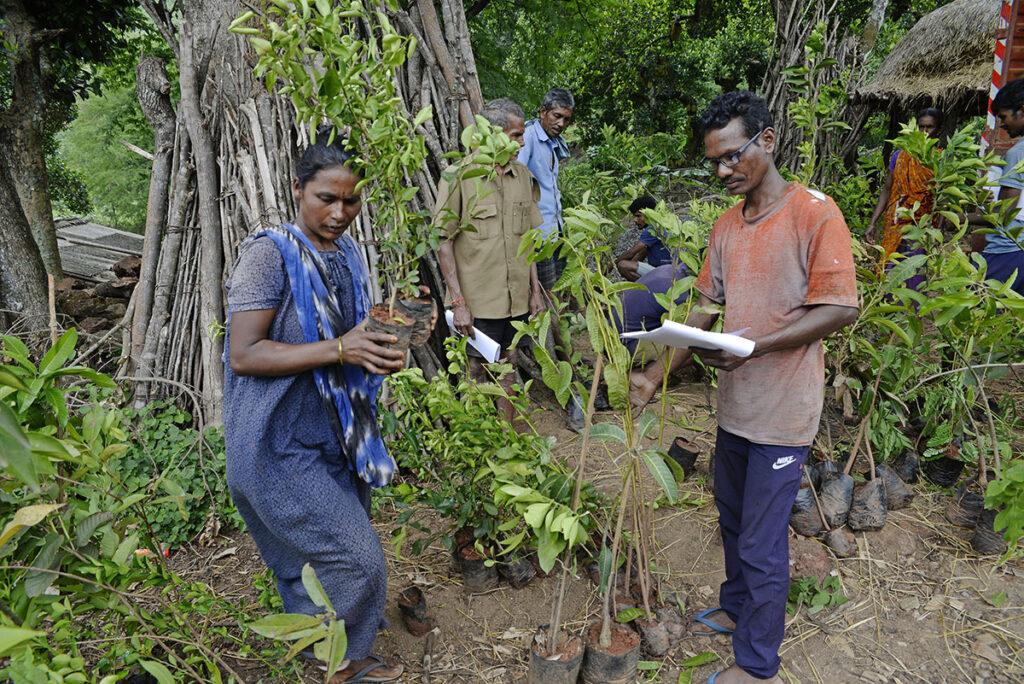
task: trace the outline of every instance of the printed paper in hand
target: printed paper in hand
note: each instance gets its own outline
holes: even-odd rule
[[[499,358],[501,350],[500,346],[497,342],[474,327],[473,330],[474,336],[467,342],[478,351],[487,362],[497,362]],[[454,328],[454,316],[452,310],[445,310],[445,317],[448,325],[451,331],[457,335],[461,334]]]
[[[735,333],[716,333],[707,331],[671,321],[666,321],[662,326],[654,330],[625,333],[621,334],[621,338],[645,340],[674,347],[719,350],[727,351],[737,356],[746,357],[750,355],[754,348],[754,342]]]

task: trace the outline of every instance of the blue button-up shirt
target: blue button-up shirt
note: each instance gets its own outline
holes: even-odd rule
[[[559,168],[559,161],[555,141],[551,139],[543,129],[539,121],[535,121],[527,127],[524,134],[524,144],[518,154],[518,160],[526,166],[538,182],[540,189],[539,207],[544,221],[540,228],[546,238],[555,233],[562,224],[562,212],[561,197],[557,183]]]

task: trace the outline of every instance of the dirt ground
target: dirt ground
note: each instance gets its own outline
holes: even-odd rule
[[[970,551],[968,530],[953,527],[943,516],[952,492],[918,482],[911,506],[891,513],[883,531],[857,534],[858,553],[850,559],[836,559],[819,541],[791,534],[792,575],[836,575],[849,602],[809,616],[805,606],[789,617],[781,651],[784,682],[1024,682],[1024,564],[1015,559],[998,566],[996,557],[978,558]],[[450,556],[438,545],[417,557],[396,559],[390,546],[384,546],[389,558],[387,617],[392,628],[377,639],[377,653],[400,659],[407,666],[402,682],[525,682],[529,639],[537,626],[547,622],[557,578],[536,579],[521,591],[505,585],[482,594],[467,593],[453,569]],[[688,619],[697,611],[717,604],[717,589],[724,576],[716,512],[705,479],[714,433],[709,391],[704,383],[684,383],[670,391],[675,404],[669,409],[695,429],[669,428],[666,443],[681,433],[702,447],[696,475],[679,486],[689,503],[657,511],[658,575],[664,594],[674,590],[685,599]],[[257,593],[251,578],[264,567],[248,534],[237,533],[210,547],[182,552],[195,555],[182,565],[225,596],[255,602]],[[693,682],[700,682],[732,662],[730,639],[688,635],[662,659],[660,670],[640,681],[677,682],[682,662],[702,652],[714,652],[719,659],[693,671]],[[411,585],[420,586],[439,631],[433,638],[415,638],[404,629],[396,602],[397,593]],[[579,635],[600,611],[599,596],[590,581],[582,575],[571,580],[566,601],[567,629]],[[538,390],[536,400],[549,405],[535,416],[538,432],[558,437],[557,453],[568,461],[578,457],[580,437],[564,429],[564,414],[551,406],[551,398]],[[602,446],[595,446],[587,475],[601,487],[615,482]],[[390,537],[392,511],[384,507],[375,523],[383,539]],[[253,681],[277,681],[270,675],[247,669]],[[324,681],[315,668],[308,666],[306,682]],[[853,429],[838,427],[848,439]],[[429,676],[423,665],[429,654]],[[868,470],[858,462],[855,472]]]

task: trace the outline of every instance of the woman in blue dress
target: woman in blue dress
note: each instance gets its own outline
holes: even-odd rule
[[[337,140],[328,146],[329,128],[303,153],[292,188],[300,210],[294,223],[278,226],[245,240],[229,281],[224,400],[227,478],[231,494],[267,565],[274,571],[286,612],[312,614],[323,612],[311,600],[300,581],[303,566],[310,563],[347,630],[347,664],[330,682],[383,682],[399,678],[402,664],[372,654],[377,631],[385,627],[386,568],[381,542],[370,523],[370,488],[389,483],[395,465],[380,439],[375,401],[383,376],[403,367],[404,353],[382,345],[395,341],[393,335],[366,331],[366,317],[371,304],[367,272],[355,241],[346,231],[360,212],[359,174],[351,168],[352,156]]]

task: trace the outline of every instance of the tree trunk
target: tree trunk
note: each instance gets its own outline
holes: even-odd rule
[[[0,307],[17,319],[20,328],[30,330],[46,330],[48,316],[48,296],[46,272],[33,239],[30,228],[20,204],[10,172],[8,159],[0,152]],[[10,150],[10,140],[1,135],[2,150]]]
[[[799,158],[797,147],[801,139],[801,133],[791,121],[788,109],[793,97],[782,70],[804,64],[804,46],[816,24],[834,12],[834,0],[831,7],[826,11],[825,3],[830,0],[774,0],[772,5],[776,22],[776,27],[769,64],[760,91],[766,101],[779,136],[775,156],[776,165],[796,168]]]
[[[797,147],[803,136],[791,121],[788,109],[793,98],[782,70],[805,63],[804,45],[818,22],[826,22],[825,57],[836,58],[838,65],[820,72],[816,84],[825,84],[836,80],[843,73],[849,73],[846,92],[850,96],[863,84],[866,74],[863,66],[880,29],[888,0],[874,0],[867,27],[862,35],[855,39],[844,34],[848,28],[839,24],[835,0],[774,0],[773,5],[776,21],[776,29],[769,66],[761,89],[781,138],[775,156],[777,165],[795,169],[801,161]],[[818,160],[834,157],[844,160],[846,172],[856,172],[856,150],[862,135],[862,130],[870,112],[868,107],[847,104],[834,114],[834,119],[845,121],[851,130],[835,133],[819,131],[814,140],[814,152]],[[837,169],[818,162],[813,183],[820,184],[839,179],[825,177],[826,173],[838,173]]]
[[[147,376],[149,372],[137,373],[144,347],[145,335],[153,308],[156,271],[160,253],[161,239],[167,219],[169,198],[168,194],[174,162],[176,116],[169,97],[171,86],[168,80],[163,60],[155,56],[141,59],[136,68],[137,92],[141,108],[155,133],[154,156],[150,181],[141,270],[135,292],[136,302],[132,323],[132,341],[127,373]]]
[[[9,31],[5,31],[5,38],[15,46],[11,62],[12,90],[10,103],[0,122],[10,144],[7,148],[11,173],[23,211],[47,272],[57,280],[63,277],[51,207],[43,143],[46,114],[45,84],[40,44],[53,36],[51,31],[37,31],[24,7],[22,0],[6,0],[4,10],[4,19]]]
[[[224,320],[224,305],[223,290],[224,250],[220,212],[218,207],[219,185],[217,161],[210,127],[213,114],[204,117],[200,101],[203,89],[202,72],[216,41],[215,35],[205,38],[199,34],[186,5],[186,18],[181,23],[179,53],[182,116],[191,141],[195,160],[199,209],[200,236],[199,318],[203,376],[201,391],[205,414],[213,423],[219,423],[223,383],[221,359],[222,343],[218,331]],[[200,19],[203,15],[197,11],[194,16]],[[216,27],[204,26],[207,31]]]
[[[296,215],[291,190],[299,150],[308,143],[308,131],[296,125],[290,100],[267,92],[262,82],[254,77],[255,58],[246,37],[226,32],[230,21],[251,7],[240,0],[184,0],[182,21],[171,21],[168,8],[154,0],[143,0],[142,5],[176,52],[181,73],[181,94],[169,211],[158,259],[146,250],[155,271],[151,315],[145,328],[133,326],[131,346],[138,368],[134,375],[174,379],[197,389],[203,399],[204,411],[209,422],[219,421],[223,368],[216,326],[224,317],[223,285],[237,254],[238,245],[246,236]],[[408,117],[429,105],[434,115],[417,130],[424,135],[430,154],[425,168],[408,181],[419,188],[414,208],[432,211],[438,177],[450,162],[442,156],[459,148],[459,135],[482,105],[463,8],[454,0],[420,0],[397,12],[374,0],[365,1],[376,10],[383,11],[402,33],[417,36],[418,48],[395,77]],[[354,238],[363,246],[372,278],[377,278],[378,253],[375,244],[376,207],[367,206],[352,227]],[[135,401],[140,404],[162,397],[169,390],[159,384],[137,383]],[[434,263],[421,264],[421,278],[439,298],[444,284]],[[438,348],[423,347],[414,356],[427,372],[440,367]],[[374,283],[378,302],[387,288]]]

